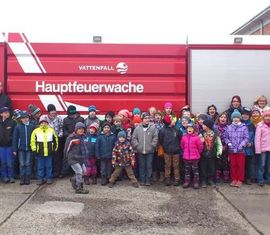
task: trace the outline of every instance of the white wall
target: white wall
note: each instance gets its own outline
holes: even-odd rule
[[[242,106],[251,107],[255,99],[258,95],[265,94],[269,101],[270,95],[270,50],[191,50],[191,68],[190,75],[191,95],[190,99],[193,112],[205,112],[208,105],[213,104],[217,106],[219,112],[223,111],[229,107],[232,95],[239,95],[242,100]]]

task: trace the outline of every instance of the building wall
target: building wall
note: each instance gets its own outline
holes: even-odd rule
[[[258,30],[250,34],[253,35],[270,35],[270,23],[267,24],[263,26],[263,34],[261,34],[261,29]]]

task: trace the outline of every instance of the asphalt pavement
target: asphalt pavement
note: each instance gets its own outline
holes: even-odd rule
[[[240,188],[233,188],[228,185],[223,185],[196,190],[191,188],[185,189],[173,186],[167,187],[159,183],[149,187],[144,186],[133,188],[128,180],[120,181],[111,189],[106,186],[94,185],[87,186],[91,193],[85,195],[75,194],[68,179],[57,179],[52,185],[37,186],[34,180],[30,185],[20,186],[18,182],[14,184],[0,184],[0,234],[111,234],[228,234],[270,234],[270,186],[260,187],[255,184],[250,186],[244,185]]]

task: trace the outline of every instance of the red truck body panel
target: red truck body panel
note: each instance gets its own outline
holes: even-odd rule
[[[87,107],[92,104],[96,105],[101,115],[111,110],[116,111],[123,109],[132,110],[135,106],[145,110],[152,106],[162,109],[165,102],[170,101],[178,109],[187,103],[187,96],[186,45],[120,44],[66,43],[30,43],[24,34],[9,34],[7,45],[7,92],[12,100],[14,108],[27,109],[28,104],[32,103],[45,110],[49,103],[54,103],[61,114],[65,114],[68,105],[72,104],[76,106],[79,111],[87,113]]]

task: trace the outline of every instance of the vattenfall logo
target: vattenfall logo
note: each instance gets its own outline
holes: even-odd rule
[[[78,66],[80,71],[116,71],[121,74],[126,74],[128,70],[128,65],[124,62],[119,62],[116,66],[115,68],[113,66],[109,65],[80,65]]]

